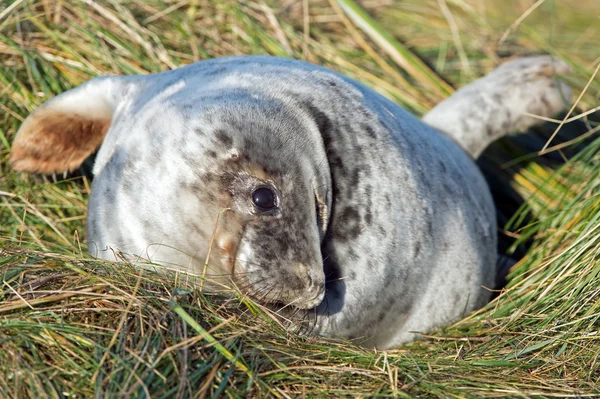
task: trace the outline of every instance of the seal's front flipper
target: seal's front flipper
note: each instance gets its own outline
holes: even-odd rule
[[[100,77],[92,80],[78,87],[57,96],[42,105],[24,121],[17,134],[12,146],[10,163],[15,170],[34,173],[51,174],[71,171],[79,167],[87,157],[100,147],[112,122],[116,110],[129,86],[130,78],[120,77]]]
[[[489,144],[503,136],[525,130],[531,126],[542,123],[542,119],[533,117],[526,114],[550,117],[565,109],[571,102],[572,92],[568,85],[558,79],[555,75],[570,73],[570,67],[561,59],[550,56],[533,56],[519,59],[505,63],[487,75],[467,85],[439,104],[423,117],[423,121],[451,137],[467,152],[474,158],[478,157]]]

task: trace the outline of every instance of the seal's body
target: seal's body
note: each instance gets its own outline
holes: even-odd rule
[[[270,57],[232,57],[201,62],[173,71],[147,76],[97,78],[46,103],[27,119],[16,138],[11,161],[16,169],[49,173],[75,168],[100,144],[88,214],[88,250],[96,256],[113,260],[118,252],[135,261],[146,260],[203,275],[205,259],[210,250],[207,275],[221,284],[231,280],[256,300],[297,308],[314,317],[313,332],[323,335],[348,337],[370,347],[388,348],[414,338],[414,332],[427,332],[486,304],[496,273],[496,227],[494,207],[487,185],[469,153],[477,154],[494,138],[534,123],[534,118],[523,122],[522,111],[550,116],[562,108],[561,92],[569,94],[563,85],[554,84],[550,73],[539,72],[553,63],[549,57],[532,58],[523,64],[535,73],[525,76],[524,68],[501,67],[514,76],[513,86],[531,86],[508,105],[504,100],[513,91],[479,80],[479,99],[470,104],[460,92],[455,95],[468,118],[453,124],[460,111],[452,107],[452,96],[424,119],[447,134],[432,128],[365,86],[327,69],[299,61]],[[491,115],[501,119],[502,128],[488,128]]]

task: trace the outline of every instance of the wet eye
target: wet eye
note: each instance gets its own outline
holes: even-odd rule
[[[273,210],[276,206],[276,194],[274,190],[268,187],[259,187],[253,191],[252,196],[252,200],[255,205],[259,210],[266,211]]]

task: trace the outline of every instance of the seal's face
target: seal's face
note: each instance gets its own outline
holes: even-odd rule
[[[320,243],[325,229],[326,204],[321,199],[326,197],[327,184],[323,182],[322,170],[318,172],[316,158],[305,151],[286,152],[282,157],[282,150],[296,139],[299,147],[305,146],[314,126],[281,109],[273,102],[259,102],[254,99],[205,112],[211,117],[200,119],[199,124],[205,136],[202,140],[204,159],[210,159],[210,167],[205,167],[201,177],[201,202],[215,215],[220,212],[221,217],[214,237],[210,264],[224,274],[230,275],[238,287],[261,302],[278,303],[304,309],[313,308],[323,300],[325,281]],[[214,229],[213,220],[202,224],[206,237]],[[256,117],[266,109],[268,114]]]
[[[217,184],[228,196],[221,196],[220,207],[225,210],[218,228],[215,243],[221,256],[220,261],[222,266],[230,271],[234,282],[244,291],[261,301],[289,304],[299,308],[312,308],[320,303],[324,294],[324,278],[314,200],[298,201],[297,198],[306,198],[311,189],[303,184],[287,184],[294,172],[272,170],[268,172],[259,164],[242,161],[235,155],[230,162],[235,164],[219,175]]]
[[[225,177],[232,197],[232,205],[229,212],[224,217],[226,228],[229,233],[235,230],[234,236],[238,238],[235,252],[230,252],[227,260],[233,269],[232,278],[255,298],[267,302],[278,302],[292,305],[299,308],[312,308],[320,303],[324,294],[324,275],[320,247],[313,244],[319,240],[313,201],[297,201],[293,198],[306,198],[305,194],[299,197],[299,192],[306,191],[307,187],[297,186],[285,183],[286,175],[265,176],[261,178],[247,174],[242,171],[238,175]],[[216,245],[223,245],[222,241]]]

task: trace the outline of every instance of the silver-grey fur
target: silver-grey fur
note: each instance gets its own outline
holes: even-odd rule
[[[112,113],[112,122],[96,159],[88,217],[88,245],[90,253],[113,261],[118,251],[135,261],[148,260],[201,275],[211,237],[214,242],[207,275],[224,283],[231,279],[256,299],[295,307],[312,320],[311,329],[316,334],[350,338],[368,347],[389,348],[415,338],[414,332],[427,332],[463,316],[487,303],[496,273],[496,226],[494,206],[486,183],[472,159],[494,139],[535,122],[532,118],[521,124],[520,110],[549,116],[563,108],[558,99],[569,90],[539,74],[541,60],[523,59],[530,74],[513,71],[492,79],[460,91],[424,118],[427,123],[448,133],[444,135],[362,84],[320,66],[270,56],[216,58],[157,75],[99,78],[53,99],[45,107],[82,113],[77,103],[99,103]],[[256,209],[250,200],[254,189],[266,185],[277,193],[277,209],[269,214]],[[531,106],[543,95],[546,108]],[[524,83],[536,88],[514,94]],[[218,214],[222,214],[214,238],[213,231]]]

